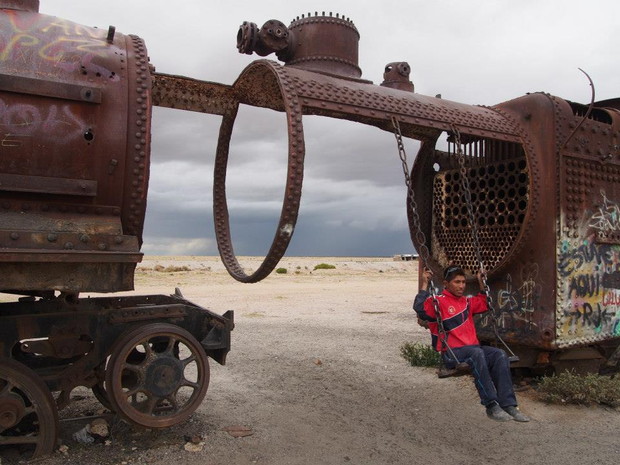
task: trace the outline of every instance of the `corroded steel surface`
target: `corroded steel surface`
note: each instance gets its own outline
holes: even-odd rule
[[[388,87],[413,92],[414,90],[414,84],[411,82],[410,77],[411,69],[408,63],[404,62],[394,62],[386,65],[383,77],[384,79],[380,86]]]
[[[225,181],[229,146],[236,110],[224,115],[219,137],[214,178],[214,218],[218,245],[223,262],[233,277],[244,282],[255,282],[267,276],[275,267],[285,252],[295,227],[301,196],[305,150],[302,115],[309,114],[326,116],[357,121],[391,131],[391,118],[398,118],[404,135],[422,140],[435,139],[444,131],[455,127],[469,136],[493,138],[506,144],[519,142],[518,128],[512,119],[502,115],[493,109],[467,105],[359,81],[352,81],[279,64],[268,60],[259,60],[247,67],[233,85],[231,94],[242,104],[264,107],[286,112],[288,129],[288,164],[287,181],[280,219],[272,244],[262,265],[251,276],[245,273],[235,257],[230,237],[229,221],[225,195]]]
[[[132,289],[135,264],[141,260],[140,247],[144,219],[149,169],[151,103],[150,99],[151,77],[145,45],[138,37],[82,26],[63,19],[39,14],[28,2],[21,2],[25,10],[0,10],[0,35],[5,46],[0,54],[0,132],[2,156],[0,162],[0,244],[4,250],[0,257],[0,289],[25,292],[55,290],[73,292],[96,291],[109,292]]]
[[[620,133],[620,114],[617,110],[596,108],[584,121],[587,107],[539,92],[493,107],[497,112],[520,121],[521,144],[507,144],[485,138],[475,139],[464,145],[468,156],[470,185],[477,218],[483,257],[492,274],[492,290],[498,306],[498,323],[511,343],[523,346],[547,348],[567,348],[600,343],[600,354],[608,356],[606,345],[620,335],[618,305],[619,229],[614,219],[619,193],[617,187],[620,176],[618,137]],[[428,146],[414,166],[418,204],[423,204],[425,223],[437,270],[451,259],[473,270],[478,266],[472,249],[464,202],[455,179],[459,172],[451,156],[451,145],[447,153]],[[492,339],[488,316],[481,324],[483,338]],[[435,163],[440,165],[439,173],[432,168]],[[570,138],[576,127],[578,133]]]
[[[233,96],[231,86],[218,83],[202,81],[181,76],[177,76],[158,73],[153,73],[153,88],[152,93],[153,105],[157,106],[213,114],[222,115],[235,108],[236,102]]]
[[[259,29],[257,25],[246,21],[240,27],[237,37],[237,47],[240,53],[250,54],[256,53],[262,57],[274,53],[286,64],[310,71],[321,72],[351,79],[360,79],[362,72],[358,65],[358,45],[360,36],[358,30],[350,19],[343,16],[315,12],[295,18],[288,27],[278,20],[269,20]]]
[[[284,202],[274,239],[265,259],[258,269],[250,275],[247,275],[235,257],[231,239],[225,185],[229,146],[237,109],[223,116],[217,148],[214,175],[214,218],[217,241],[222,260],[230,274],[238,280],[244,282],[257,282],[269,275],[284,254],[292,236],[297,219],[301,194],[305,150],[301,107],[297,98],[291,93],[280,93],[275,99],[273,95],[251,95],[252,78],[245,80],[241,77],[233,87],[238,95],[242,94],[244,98],[253,98],[259,102],[266,98],[278,108],[286,111],[288,131],[288,166]],[[279,66],[267,70],[268,76],[261,82],[269,81],[268,88],[275,92],[279,89],[283,68]]]
[[[78,386],[91,387],[104,404],[113,408],[132,423],[161,428],[186,419],[200,404],[208,387],[208,356],[224,365],[230,346],[230,333],[234,327],[232,311],[222,316],[188,302],[179,295],[80,299],[79,294],[86,291],[109,292],[134,289],[134,268],[139,261],[149,176],[153,78],[158,80],[158,104],[220,114],[237,104],[228,96],[229,86],[192,82],[185,78],[153,74],[143,39],[118,33],[112,25],[107,31],[83,26],[58,18],[38,14],[38,1],[0,1],[0,268],[0,291],[26,296],[18,302],[0,303],[0,448],[3,455],[8,447],[29,448],[33,457],[48,453],[56,446],[57,410],[69,405],[71,391]],[[137,351],[126,338],[132,330],[146,339],[134,343],[157,348],[157,354],[146,366],[147,382],[140,385],[142,398],[136,401],[125,398],[128,365]],[[178,371],[195,363],[201,375],[196,379],[180,376]],[[179,358],[178,344],[187,345],[196,361]],[[159,352],[165,334],[149,335],[165,326],[170,343]],[[161,380],[167,380],[167,390],[161,391]],[[112,364],[105,363],[112,352]],[[184,89],[177,93],[180,80]]]
[[[56,446],[58,430],[58,416],[51,393],[45,384],[35,372],[8,358],[0,356],[0,445],[4,448],[14,445],[22,449],[21,458],[26,459],[37,458],[52,452]]]
[[[554,362],[561,367],[575,359],[596,360],[607,358],[620,342],[620,108],[619,98],[582,105],[538,92],[486,108],[417,94],[406,62],[387,63],[381,86],[362,79],[358,61],[359,33],[350,18],[316,13],[296,18],[289,26],[271,19],[260,28],[251,22],[242,23],[236,39],[240,53],[275,54],[285,65],[263,59],[250,64],[231,86],[158,73],[149,64],[145,44],[139,37],[86,27],[62,19],[38,14],[38,0],[0,2],[0,121],[0,290],[32,297],[0,305],[0,371],[14,374],[0,378],[0,427],[11,429],[29,402],[43,405],[33,445],[47,452],[56,435],[56,406],[65,407],[75,386],[91,387],[99,398],[132,423],[150,427],[168,426],[183,420],[200,404],[208,383],[207,355],[223,365],[230,347],[233,313],[219,316],[176,295],[79,299],[80,291],[114,292],[133,288],[134,268],[139,261],[149,176],[152,105],[222,115],[214,172],[214,215],[216,236],[223,262],[233,277],[244,282],[258,282],[271,272],[285,252],[294,231],[301,199],[305,153],[303,115],[316,115],[350,120],[419,140],[421,145],[410,174],[413,202],[406,202],[414,245],[430,250],[429,264],[437,273],[450,262],[457,262],[473,273],[483,261],[497,308],[478,321],[482,340],[492,342],[494,325],[518,351],[525,367]],[[225,185],[231,135],[240,104],[285,112],[288,132],[288,171],[280,219],[268,254],[257,270],[248,275],[236,258],[231,240]],[[186,364],[175,350],[177,343],[187,345],[203,371],[196,383],[180,373]],[[176,387],[189,385],[195,390],[184,400],[175,398]],[[137,346],[145,347],[146,359],[136,361]],[[146,375],[152,371],[162,374],[163,385]],[[24,370],[26,381],[15,374],[14,365]],[[48,391],[58,393],[55,406]],[[28,435],[9,435],[28,442]]]
[[[131,330],[121,336],[112,351],[106,372],[106,386],[108,397],[113,409],[129,422],[148,428],[165,428],[186,420],[201,403],[207,391],[209,383],[209,367],[207,355],[199,342],[187,331],[175,325],[164,323],[151,323]]]
[[[488,271],[497,313],[479,322],[483,338],[493,340],[490,317],[497,321],[506,339],[517,346],[554,350],[596,344],[602,354],[620,338],[620,193],[617,188],[620,177],[620,116],[618,98],[593,103],[594,109],[538,92],[490,107],[467,105],[414,93],[407,63],[388,63],[381,87],[362,80],[360,75],[327,66],[310,68],[292,59],[287,45],[293,43],[295,20],[288,28],[272,19],[260,29],[245,22],[238,35],[239,50],[247,54],[254,48],[262,57],[273,51],[285,65],[261,59],[248,66],[232,86],[239,103],[289,112],[289,169],[280,225],[260,273],[247,278],[239,268],[229,239],[223,180],[216,190],[216,226],[222,258],[235,278],[253,282],[273,269],[288,243],[300,203],[304,141],[300,136],[303,115],[319,115],[346,119],[393,131],[395,120],[404,136],[421,140],[421,147],[411,173],[423,237],[414,231],[409,210],[412,239],[418,248],[422,237],[432,252],[431,265],[437,273],[450,262],[457,262],[473,273],[479,267],[478,252]],[[467,205],[456,159],[456,133],[464,153],[471,204]],[[224,164],[233,118],[225,116],[217,153]],[[356,56],[357,44],[345,39],[334,48],[334,56],[343,43],[351,56]],[[479,248],[474,246],[468,207],[474,211]],[[272,46],[260,38],[276,31],[280,40]],[[302,20],[312,27],[326,19],[310,15]],[[216,178],[226,171],[216,170]],[[582,350],[579,356],[591,357]]]
[[[0,8],[13,9],[26,11],[30,11],[39,12],[39,0],[0,0]]]
[[[234,326],[233,312],[221,316],[188,301],[177,294],[172,296],[158,295],[78,299],[53,298],[2,303],[0,310],[0,416],[8,418],[15,405],[11,396],[7,399],[3,383],[4,361],[19,366],[22,372],[32,374],[28,385],[44,387],[33,394],[55,392],[57,401],[42,401],[40,396],[34,400],[41,402],[42,415],[56,415],[56,404],[60,410],[69,404],[71,391],[78,386],[92,387],[106,403],[109,389],[111,405],[132,423],[152,427],[164,427],[187,418],[198,406],[208,387],[208,356],[223,365],[230,348],[230,334]],[[132,378],[119,374],[136,367],[127,368],[124,362],[136,364],[136,359],[126,355],[133,345],[146,344],[145,339],[152,342],[156,353],[140,367],[151,373],[141,386],[146,391],[139,401],[158,399],[153,409],[140,411],[134,400],[124,399],[120,387],[131,387]],[[10,429],[6,430],[7,435],[16,435],[15,441],[33,442],[57,435],[55,422],[44,419],[40,423],[40,436],[31,437],[26,430],[23,437]],[[202,371],[199,379],[190,378],[182,368],[190,369],[194,367],[185,354],[180,357],[175,348],[178,342],[187,345],[199,360]],[[190,381],[189,388],[179,390],[179,399],[171,390]],[[164,384],[157,385],[155,377],[160,373]],[[106,360],[111,353],[116,358],[106,365]],[[0,427],[0,443],[5,440]],[[158,387],[165,386],[167,390],[157,391]],[[56,446],[53,439],[50,447]],[[147,349],[140,347],[142,353]]]

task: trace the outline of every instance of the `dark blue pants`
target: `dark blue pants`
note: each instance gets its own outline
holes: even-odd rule
[[[494,402],[498,403],[501,407],[516,406],[517,402],[514,391],[510,369],[510,363],[506,354],[503,350],[494,347],[486,346],[472,345],[452,349],[459,362],[466,362],[471,368],[472,373],[482,404],[488,406]],[[448,366],[452,360],[448,352],[444,357]]]

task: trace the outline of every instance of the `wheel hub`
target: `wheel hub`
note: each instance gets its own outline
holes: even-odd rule
[[[24,415],[26,407],[22,398],[18,395],[14,393],[10,393],[0,398],[0,428],[7,429],[17,425]]]
[[[178,388],[181,382],[184,378],[183,373],[183,367],[180,361],[172,357],[160,357],[148,365],[146,372],[146,380],[145,385],[148,391],[159,397],[165,397],[174,393]]]

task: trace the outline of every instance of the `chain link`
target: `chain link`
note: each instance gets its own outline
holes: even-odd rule
[[[517,358],[499,334],[497,323],[498,317],[486,277],[486,272],[480,246],[477,224],[471,198],[471,191],[469,183],[466,164],[459,131],[455,126],[450,126],[455,138],[455,152],[459,166],[461,185],[465,198],[471,229],[472,241],[480,267],[481,278],[487,302],[488,307],[493,316],[491,319],[495,335],[513,358]],[[426,236],[421,228],[417,204],[414,197],[413,186],[399,122],[395,116],[390,119],[394,128],[394,134],[397,142],[398,152],[402,167],[407,189],[407,196],[411,213],[411,225],[414,230],[413,234],[418,244],[418,251],[424,270],[429,269],[430,251],[426,243]],[[447,342],[447,333],[444,328],[439,305],[437,289],[431,276],[428,284],[437,320],[441,344],[449,353],[454,360],[458,362],[457,358]]]
[[[408,198],[411,214],[411,220],[414,231],[415,238],[418,244],[418,252],[425,269],[429,268],[430,252],[426,244],[426,236],[421,228],[417,204],[414,197],[413,186],[411,179],[407,160],[407,156],[404,145],[399,122],[394,116],[391,120],[394,127],[394,133],[397,143],[399,158],[400,158],[407,189],[407,200]]]
[[[425,270],[429,269],[430,251],[426,243],[426,236],[421,228],[417,204],[414,197],[413,186],[399,122],[394,116],[391,119],[394,129],[394,133],[397,143],[399,157],[401,161],[405,182],[407,189],[407,200],[408,198],[411,214],[411,221],[415,238],[418,244],[418,251],[422,264],[422,269]],[[429,292],[432,299],[438,326],[439,339],[443,347],[445,347],[454,361],[458,363],[458,359],[447,342],[447,333],[444,328],[438,298],[438,290],[431,277],[429,280]]]
[[[492,315],[491,321],[493,326],[493,330],[496,337],[508,351],[511,357],[516,358],[516,356],[499,334],[499,330],[497,322],[500,316],[497,311],[491,295],[491,291],[486,278],[486,274],[479,241],[478,229],[471,198],[471,191],[465,161],[465,156],[462,147],[460,133],[454,125],[451,125],[451,129],[454,135],[455,139],[454,143],[455,147],[455,152],[459,166],[461,184],[467,207],[471,229],[471,235],[478,262],[479,262],[483,290],[486,296],[487,306]]]
[[[471,230],[471,235],[472,241],[480,269],[483,287],[487,297],[487,301],[491,310],[495,313],[489,286],[486,279],[486,272],[482,256],[477,224],[471,198],[471,191],[468,176],[468,170],[465,163],[465,156],[462,147],[460,133],[454,125],[450,125],[455,138],[455,152],[459,166],[460,177],[461,185],[465,199],[468,213]]]

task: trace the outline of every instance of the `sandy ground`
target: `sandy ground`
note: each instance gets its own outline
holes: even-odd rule
[[[235,464],[492,464],[607,464],[620,462],[620,412],[599,407],[551,406],[539,401],[532,390],[518,393],[521,408],[532,417],[532,423],[496,423],[486,418],[470,377],[438,380],[433,369],[410,367],[398,351],[403,342],[428,342],[427,333],[416,324],[411,307],[417,281],[417,263],[377,259],[331,258],[292,258],[281,261],[288,274],[274,274],[261,283],[250,285],[237,283],[225,273],[219,259],[204,257],[152,257],[144,260],[136,279],[136,294],[171,293],[179,286],[186,298],[219,313],[235,309],[236,326],[227,366],[211,362],[211,383],[205,401],[188,422],[163,431],[140,431],[117,421],[113,423],[111,445],[80,445],[70,438],[84,423],[70,418],[98,409],[98,404],[88,390],[74,390],[75,401],[61,413],[63,442],[69,450],[41,461],[45,465],[68,464]],[[202,435],[204,442],[196,453],[184,450],[185,436]],[[235,425],[249,426],[253,435],[235,439],[223,429]],[[188,267],[192,271],[170,272],[153,270],[157,267]],[[312,271],[315,265],[323,262],[335,265],[337,269]],[[244,260],[250,267],[259,265],[254,259]]]

